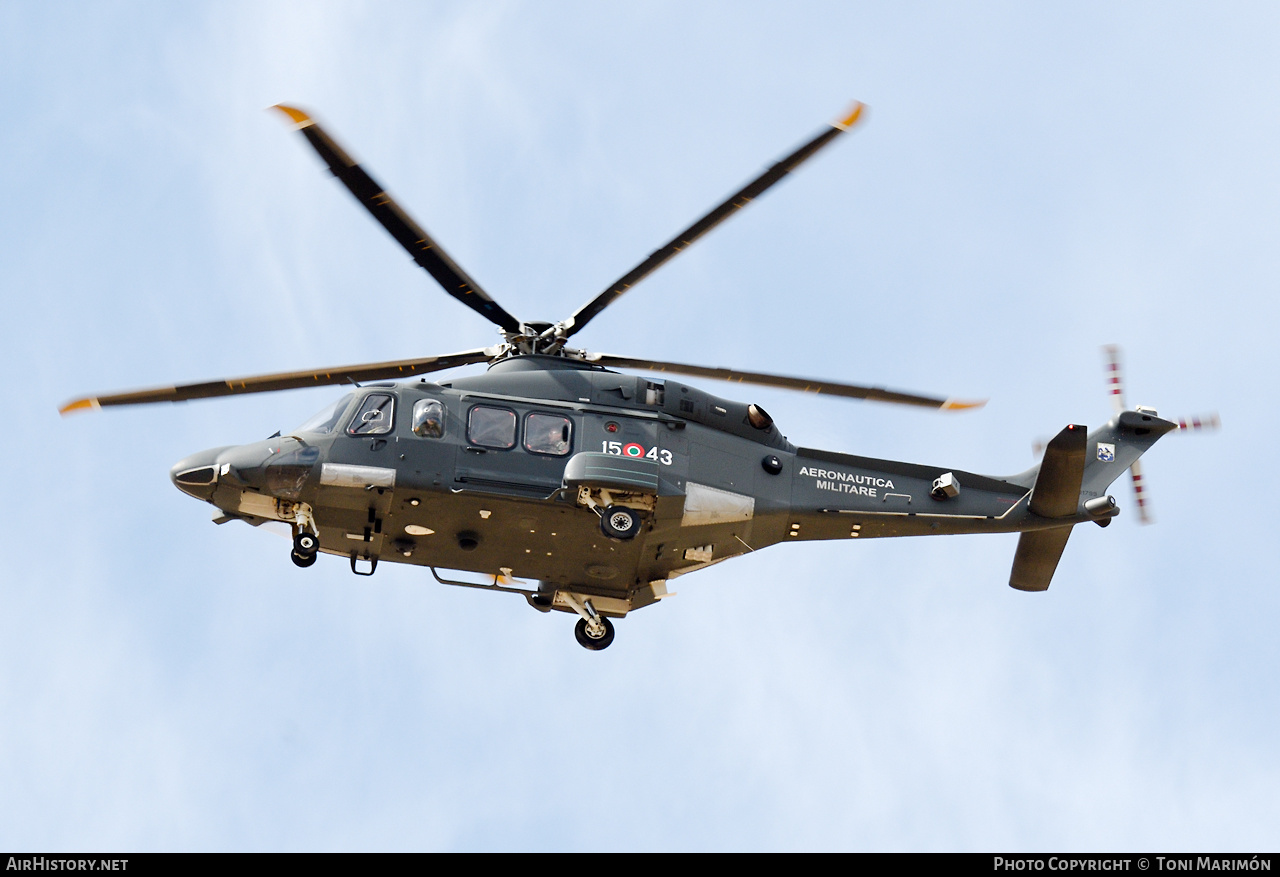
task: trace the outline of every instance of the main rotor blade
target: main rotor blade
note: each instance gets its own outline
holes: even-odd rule
[[[787,174],[837,137],[857,124],[866,106],[859,102],[854,105],[849,115],[835,122],[792,153],[779,161],[663,246],[580,309],[564,324],[567,328],[566,337],[577,333],[592,319],[624,293],[678,253],[682,251],[783,178]]]
[[[487,361],[492,354],[482,348],[449,355],[297,372],[280,373],[167,387],[160,387],[130,392],[80,398],[67,403],[59,409],[63,416],[73,411],[110,406],[179,401],[319,386],[357,383],[402,378]]]
[[[587,361],[607,366],[671,373],[742,383],[781,388],[813,393],[902,404],[944,410],[961,410],[983,407],[987,400],[965,401],[952,398],[938,398],[900,392],[877,387],[860,386],[829,381],[726,369],[592,353],[586,355]]]
[[[419,266],[425,269],[450,295],[508,332],[519,333],[521,328],[520,322],[501,307],[393,200],[391,196],[336,143],[330,136],[303,111],[283,104],[273,107],[289,117],[327,164],[332,172],[370,213],[401,245]]]

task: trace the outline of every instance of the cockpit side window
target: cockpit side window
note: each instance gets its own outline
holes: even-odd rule
[[[524,447],[532,453],[557,456],[568,455],[571,446],[572,422],[564,416],[539,413],[530,413],[525,420]]]
[[[469,414],[467,433],[468,441],[477,446],[498,449],[514,448],[517,422],[516,414],[509,409],[478,405],[472,408]]]
[[[356,415],[347,428],[347,433],[351,435],[379,435],[391,432],[393,425],[394,397],[389,394],[372,393],[364,398]]]
[[[445,412],[443,404],[439,400],[429,399],[423,399],[415,402],[412,413],[412,432],[419,437],[440,438],[445,435]]]

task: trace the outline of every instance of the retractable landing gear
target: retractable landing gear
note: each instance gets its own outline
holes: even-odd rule
[[[303,568],[313,565],[318,557],[319,543],[318,537],[313,533],[300,529],[294,536],[291,558],[294,564]]]
[[[606,648],[613,642],[615,635],[615,630],[610,620],[602,616],[597,616],[597,624],[594,632],[591,624],[585,619],[579,619],[575,626],[575,636],[580,645],[589,650],[602,650]]]
[[[293,516],[293,548],[291,552],[291,559],[296,566],[305,568],[315,564],[320,547],[317,527],[312,516],[310,506],[305,503],[286,503],[282,509],[282,517]]]
[[[605,488],[579,485],[576,499],[578,505],[591,509],[600,517],[600,529],[605,536],[613,540],[626,541],[633,539],[640,532],[643,514],[653,512],[655,505],[655,496],[618,492]]]
[[[603,510],[600,524],[603,534],[610,538],[621,540],[630,540],[636,535],[640,528],[641,522],[639,514],[633,509],[623,506],[610,506]]]
[[[615,632],[612,623],[596,611],[590,599],[579,599],[577,595],[562,593],[564,598],[581,617],[575,627],[575,636],[580,645],[589,650],[598,651],[607,648],[614,640]]]

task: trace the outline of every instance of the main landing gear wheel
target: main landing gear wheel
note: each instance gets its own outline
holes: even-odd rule
[[[614,640],[615,630],[608,618],[600,617],[599,622],[601,633],[597,636],[593,636],[588,627],[587,619],[579,619],[575,627],[575,636],[580,645],[589,650],[602,650],[608,647]]]
[[[294,537],[293,542],[294,546],[291,554],[291,558],[295,565],[305,568],[314,564],[317,558],[319,549],[319,541],[316,535],[308,531],[303,530],[298,532]]]
[[[621,540],[630,540],[638,533],[641,523],[639,515],[635,510],[622,506],[610,506],[605,509],[601,518],[601,529],[606,537]]]

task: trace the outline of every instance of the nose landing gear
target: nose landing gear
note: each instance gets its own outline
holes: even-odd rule
[[[291,558],[294,564],[303,568],[313,565],[318,557],[319,543],[318,537],[313,533],[300,529],[295,535],[293,541],[293,549],[291,553]]]
[[[315,564],[320,547],[317,527],[309,505],[301,502],[295,503],[282,501],[281,516],[286,519],[292,516],[293,548],[291,552],[291,559],[296,566],[305,568]]]

